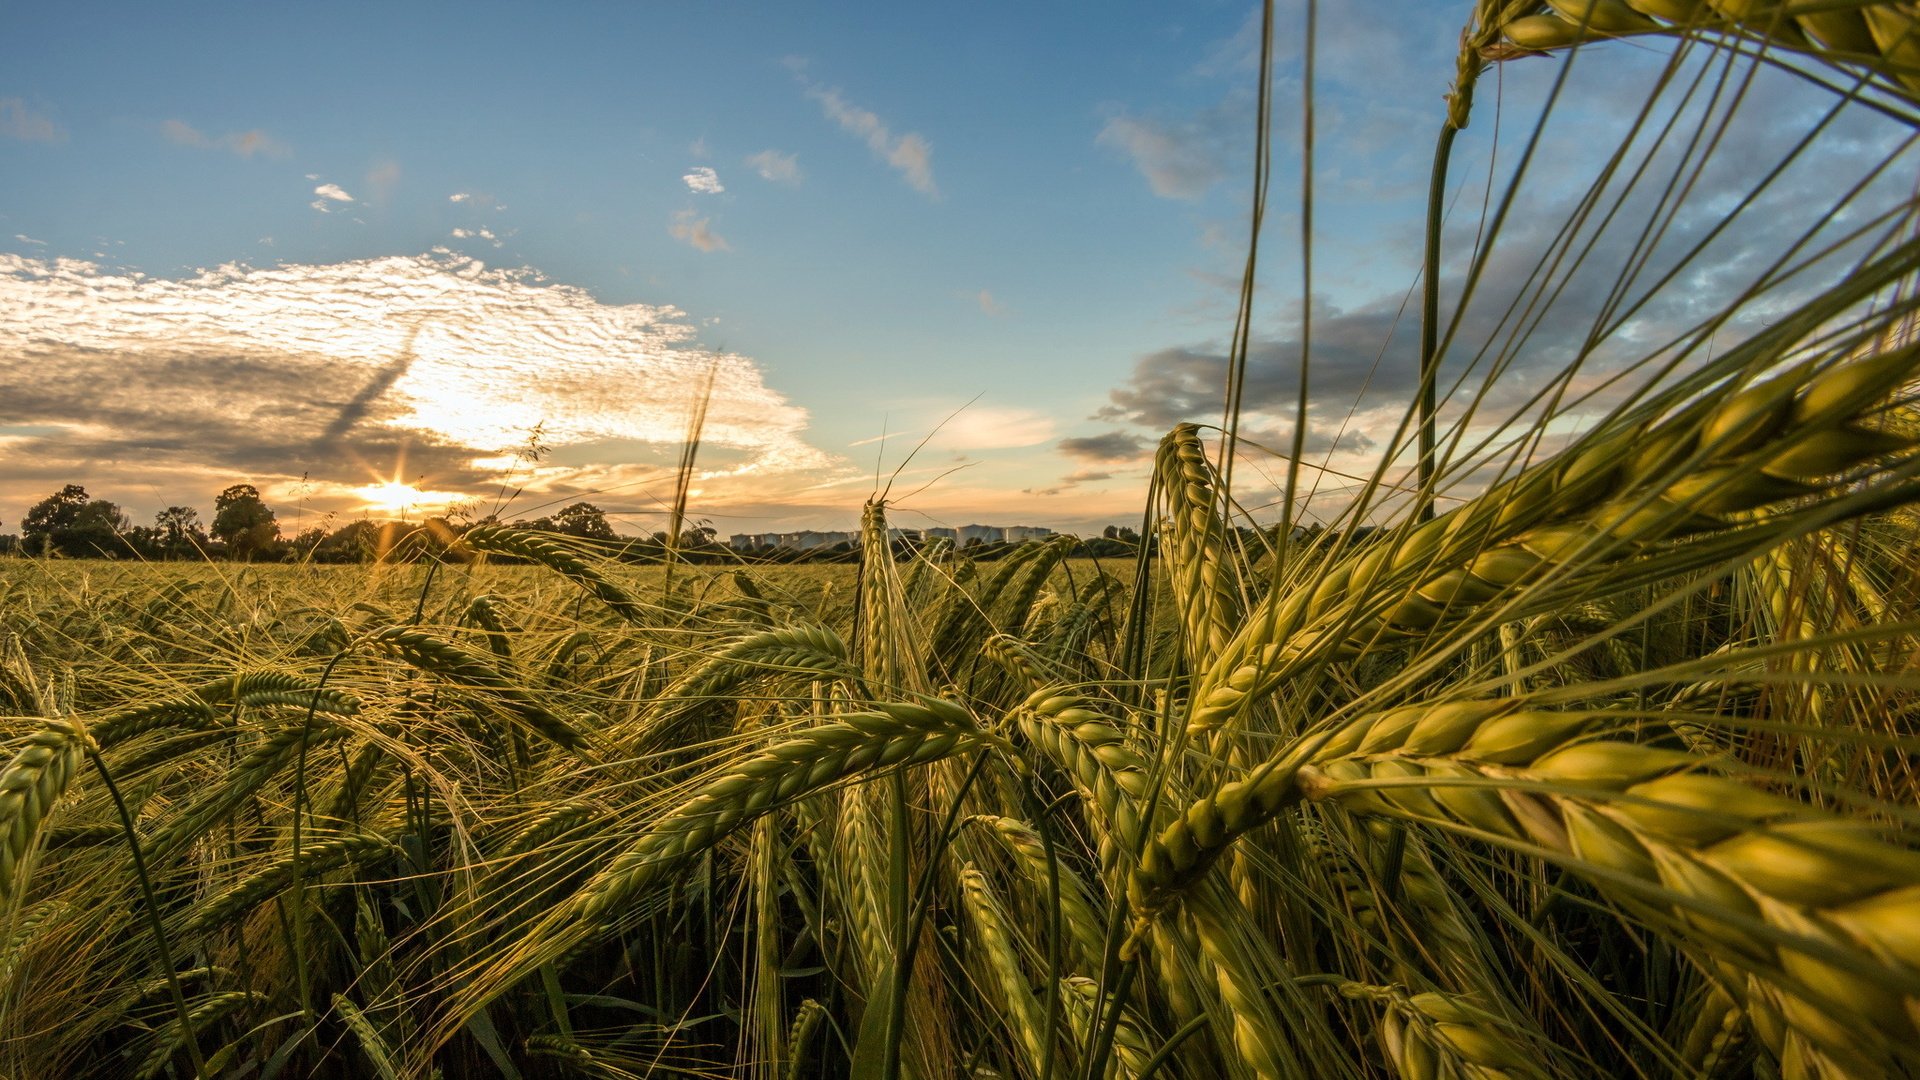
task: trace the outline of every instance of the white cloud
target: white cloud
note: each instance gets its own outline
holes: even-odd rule
[[[46,242],[20,233],[15,233],[14,239],[19,242],[32,245],[45,246]]]
[[[702,166],[693,168],[682,178],[691,192],[698,194],[716,194],[724,192],[725,188],[713,168]]]
[[[468,192],[457,192],[449,196],[449,201],[456,203],[465,202],[474,197]]]
[[[496,248],[502,247],[503,243],[490,229],[482,227],[477,229],[457,228],[453,229],[450,234],[454,239],[480,239],[488,241]]]
[[[312,208],[321,212],[330,212],[332,208],[330,202],[353,203],[355,199],[347,192],[334,183],[323,183],[314,188],[313,193],[318,197],[309,204]]]
[[[669,234],[704,252],[709,252],[730,250],[730,244],[711,229],[710,219],[696,216],[694,211],[684,210],[677,213],[669,227]]]
[[[290,148],[258,129],[241,132],[231,132],[215,137],[210,136],[179,119],[167,119],[161,126],[161,134],[174,144],[203,149],[224,149],[246,159],[258,155],[273,158],[284,158],[290,155]]]
[[[64,140],[66,134],[48,116],[30,108],[21,97],[0,97],[0,135],[28,141],[42,141],[51,142]]]
[[[863,139],[875,155],[902,174],[911,187],[932,198],[939,196],[931,165],[932,144],[923,136],[914,132],[897,135],[873,112],[850,103],[835,89],[807,82],[807,95],[820,103],[825,115],[846,131]]]
[[[797,163],[797,155],[782,153],[773,149],[767,149],[746,158],[745,163],[753,167],[761,178],[770,182],[789,184],[799,184],[804,177]]]

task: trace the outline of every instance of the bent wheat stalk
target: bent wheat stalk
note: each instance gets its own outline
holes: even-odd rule
[[[873,712],[841,714],[830,723],[800,733],[747,760],[724,767],[693,796],[643,834],[530,930],[527,937],[501,963],[482,971],[458,995],[437,1036],[443,1042],[480,1009],[533,972],[615,932],[636,914],[635,905],[674,868],[770,811],[834,785],[887,770],[921,765],[978,749],[997,741],[962,707],[932,697],[916,703],[883,703]]]

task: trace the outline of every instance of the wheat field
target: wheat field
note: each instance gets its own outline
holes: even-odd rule
[[[992,563],[938,545],[896,558],[885,490],[865,503],[858,567],[630,566],[601,559],[553,535],[487,525],[465,532],[451,560],[344,567],[0,560],[0,1077],[529,1077],[1184,1078],[1874,1077],[1920,1075],[1920,420],[1913,411],[1920,249],[1912,195],[1835,246],[1847,269],[1808,286],[1793,244],[1753,288],[1605,373],[1582,351],[1560,381],[1508,409],[1488,396],[1519,337],[1466,341],[1468,296],[1491,239],[1460,260],[1435,217],[1428,230],[1423,387],[1374,472],[1328,510],[1301,442],[1277,455],[1242,440],[1232,383],[1220,426],[1178,425],[1159,443],[1147,513],[1155,552],[1128,563],[1070,559],[1071,540],[1033,542]],[[1640,34],[1678,45],[1669,72],[1709,70],[1723,87],[1769,65],[1829,87],[1839,107],[1912,123],[1919,17],[1909,3],[1482,2],[1471,11],[1438,142],[1436,193],[1483,74],[1510,60],[1605,63]],[[1533,279],[1544,296],[1617,219],[1571,224]],[[1676,108],[1682,163],[1710,155],[1721,113]],[[1593,206],[1627,205],[1625,167],[1593,180]],[[1751,334],[1714,335],[1761,302],[1770,316]],[[1247,509],[1254,478],[1279,476],[1274,504]],[[1865,189],[1836,185],[1836,211]]]

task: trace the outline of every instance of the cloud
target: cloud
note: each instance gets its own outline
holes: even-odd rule
[[[1182,120],[1137,117],[1123,113],[1110,119],[1095,139],[1099,144],[1123,150],[1148,182],[1153,193],[1164,198],[1196,200],[1226,176],[1236,148],[1245,138],[1245,108],[1230,102]]]
[[[975,299],[983,314],[993,317],[1004,315],[1006,310],[1003,305],[999,303],[989,290],[982,288],[978,293]]]
[[[313,192],[317,197],[309,204],[313,209],[323,213],[330,212],[333,208],[332,203],[354,203],[354,199],[350,194],[336,184],[330,183],[323,183],[314,188]]]
[[[696,194],[721,194],[726,190],[712,167],[699,166],[694,168],[682,177],[689,190]]]
[[[473,194],[468,192],[457,192],[449,195],[449,202],[460,203],[466,202],[474,198]]]
[[[385,203],[390,197],[402,174],[401,168],[396,161],[385,160],[375,164],[366,174],[365,180],[371,191],[371,200],[376,203]]]
[[[939,192],[931,167],[932,144],[916,131],[897,135],[873,112],[847,102],[838,89],[825,87],[806,79],[796,68],[796,74],[807,88],[807,96],[820,104],[825,115],[846,131],[863,139],[875,155],[901,174],[914,189],[931,198],[939,198]]]
[[[668,231],[674,237],[704,252],[725,251],[730,249],[730,243],[712,230],[709,218],[696,216],[694,211],[684,210],[676,213]]]
[[[1072,490],[1084,484],[1100,482],[1112,479],[1114,474],[1109,471],[1094,469],[1080,469],[1062,477],[1058,482],[1051,486],[1021,489],[1023,494],[1045,497],[1056,496]]]
[[[1456,325],[1439,373],[1443,421],[1456,422],[1473,402],[1476,434],[1510,420],[1531,425],[1537,394],[1565,385],[1566,428],[1592,418],[1627,392],[1638,377],[1607,388],[1606,379],[1644,370],[1638,366],[1732,307],[1731,318],[1713,331],[1712,349],[1722,353],[1845,273],[1879,235],[1870,223],[1911,196],[1893,177],[1912,174],[1911,132],[1858,109],[1835,120],[1807,154],[1798,143],[1833,100],[1784,78],[1756,81],[1704,163],[1688,140],[1640,140],[1600,194],[1587,189],[1609,150],[1632,134],[1636,91],[1569,85],[1567,112],[1555,116],[1464,311],[1459,310],[1459,290],[1476,244],[1477,213],[1462,213],[1448,225],[1440,311]],[[1324,452],[1343,428],[1339,450],[1352,452],[1388,442],[1418,390],[1418,316],[1401,282],[1315,297],[1309,313],[1296,303],[1260,326],[1248,354],[1242,418],[1248,437],[1284,449],[1294,422],[1303,352],[1303,315],[1311,314],[1308,446]],[[1159,432],[1183,420],[1217,420],[1228,372],[1227,348],[1218,340],[1182,342],[1135,356],[1132,375],[1113,390],[1099,417]],[[1793,243],[1807,260],[1792,278],[1748,295]],[[1407,243],[1404,236],[1370,237],[1371,254]],[[1861,194],[1849,194],[1856,179],[1880,168],[1883,177]],[[1455,159],[1462,176],[1472,176],[1485,162]],[[1791,162],[1758,193],[1752,190],[1784,160]],[[1524,77],[1549,80],[1557,73],[1521,68]],[[1606,208],[1581,219],[1581,206]]]
[[[689,145],[689,154],[697,159],[704,159],[712,156],[705,136],[699,136]]]
[[[230,132],[217,137],[211,137],[179,119],[168,119],[160,126],[163,137],[178,145],[204,149],[224,149],[246,159],[258,155],[273,158],[286,158],[291,152],[287,146],[258,129],[241,132]]]
[[[457,227],[450,232],[450,236],[456,239],[480,239],[488,241],[496,248],[503,246],[503,242],[488,228],[469,229],[462,227]]]
[[[65,140],[65,132],[46,115],[31,108],[19,97],[0,98],[0,136],[30,141],[56,142]]]
[[[1058,449],[1067,455],[1091,462],[1116,462],[1137,460],[1145,454],[1145,441],[1138,435],[1121,431],[1116,431],[1094,436],[1070,437],[1059,442]]]
[[[671,487],[671,474],[690,410],[710,368],[715,376],[701,457],[706,502],[777,501],[841,471],[841,462],[806,443],[807,414],[767,386],[753,360],[699,348],[688,318],[672,307],[602,304],[581,288],[538,284],[531,271],[493,270],[461,256],[390,257],[329,265],[227,266],[178,281],[107,271],[91,264],[0,255],[0,399],[8,402],[8,421],[35,431],[8,437],[8,460],[30,465],[0,478],[0,498],[25,505],[66,481],[84,483],[101,496],[120,499],[175,484],[209,493],[234,480],[285,484],[306,473],[337,507],[353,509],[352,489],[393,473],[397,461],[437,489],[491,495],[532,427],[540,423],[553,453],[535,474],[516,473],[513,485],[553,494],[613,487],[606,502],[642,508]]]
[[[800,184],[804,177],[794,154],[785,154],[773,149],[767,149],[747,157],[744,162],[753,168],[762,179],[770,182],[794,185]]]
[[[22,233],[16,233],[13,238],[19,242],[32,245],[41,246],[45,246],[46,242],[43,240],[36,239]]]

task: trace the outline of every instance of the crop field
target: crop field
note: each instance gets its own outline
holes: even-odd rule
[[[535,529],[475,525],[437,560],[353,566],[0,558],[0,1077],[695,1077],[1100,1080],[1288,1078],[1874,1077],[1920,1075],[1920,342],[1920,233],[1911,201],[1858,227],[1845,272],[1783,290],[1788,271],[1616,369],[1584,370],[1590,350],[1524,403],[1491,399],[1509,343],[1443,369],[1445,350],[1472,352],[1440,315],[1441,224],[1430,222],[1422,390],[1373,474],[1334,503],[1307,490],[1304,393],[1291,452],[1248,466],[1231,384],[1221,427],[1179,424],[1157,445],[1147,511],[1153,558],[1071,559],[1072,538],[1031,542],[987,563],[935,544],[907,554],[888,543],[889,493],[865,501],[858,566],[629,566]],[[1556,3],[1478,4],[1441,131],[1435,205],[1451,139],[1488,64],[1540,52],[1604,63],[1620,34],[1662,34],[1730,56],[1771,48],[1898,121],[1920,127],[1912,4]],[[1634,135],[1712,154],[1713,113]],[[1767,317],[1736,336],[1724,327],[1763,295]],[[1631,177],[1625,169],[1593,181],[1597,207]],[[1617,224],[1571,225],[1569,251]],[[1249,512],[1256,475],[1281,493]],[[1568,270],[1543,256],[1542,294]]]

